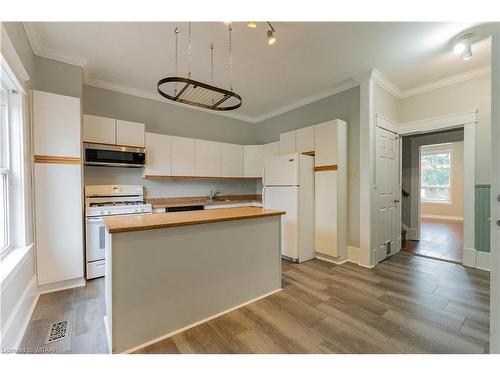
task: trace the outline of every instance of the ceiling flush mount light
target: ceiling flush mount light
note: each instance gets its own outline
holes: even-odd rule
[[[276,32],[274,28],[270,22],[267,22],[270,28],[267,32],[268,44],[269,45],[271,45],[275,43],[277,39],[276,34]]]
[[[250,21],[247,23],[247,27],[255,29],[256,27],[257,29],[257,23],[254,21]]]
[[[463,60],[467,60],[471,58],[472,57],[471,44],[470,40],[472,39],[473,35],[474,34],[466,34],[457,39],[454,46],[453,51],[454,49],[455,54],[460,55]]]
[[[229,111],[239,108],[242,104],[242,100],[241,96],[233,92],[232,83],[232,29],[230,25],[228,26],[229,46],[229,73],[230,89],[228,90],[213,85],[213,76],[214,69],[213,64],[214,44],[210,43],[211,63],[211,69],[212,85],[191,79],[191,23],[189,23],[188,46],[188,73],[187,77],[183,77],[178,74],[178,36],[179,32],[177,26],[174,30],[175,40],[175,76],[167,77],[160,79],[157,84],[157,90],[159,94],[169,100],[216,111]]]

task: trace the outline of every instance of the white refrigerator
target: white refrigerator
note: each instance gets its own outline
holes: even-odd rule
[[[299,263],[315,257],[314,246],[314,157],[295,153],[293,154],[281,155],[268,158],[265,161],[263,184],[263,208],[283,210],[287,213],[281,217],[281,253],[283,258]]]

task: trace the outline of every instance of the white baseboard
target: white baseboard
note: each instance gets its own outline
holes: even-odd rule
[[[314,256],[318,259],[332,263],[338,265],[346,263],[349,260],[345,259],[343,260],[338,257],[334,257],[316,252],[316,256]]]
[[[421,218],[433,219],[447,221],[459,221],[463,222],[464,220],[464,218],[463,217],[455,216],[441,215],[427,214],[423,214],[422,213]]]
[[[491,269],[490,257],[490,253],[486,252],[478,251],[476,249],[468,248],[464,247],[463,256],[463,265],[466,266],[480,269],[490,271]]]
[[[39,297],[37,290],[37,284],[36,275],[34,275],[23,292],[9,319],[2,328],[1,347],[2,351],[8,351],[12,350],[14,352],[18,350],[27,327],[29,323]]]
[[[172,332],[161,336],[142,344],[124,351],[125,354],[134,352],[148,346],[172,336],[204,323],[211,320],[235,310],[262,299],[267,297],[282,290],[282,288],[278,289],[270,292],[260,296],[236,306],[196,322]]]
[[[53,283],[42,285],[38,287],[38,293],[41,294],[49,293],[66,289],[69,289],[77,287],[85,286],[86,282],[85,278],[83,277],[79,277],[81,278],[77,278],[69,280]]]
[[[369,268],[375,267],[370,265],[365,265],[360,262],[360,248],[351,246],[347,246],[347,253],[348,255],[347,259],[343,260],[323,254],[316,253],[316,258],[322,260],[339,265],[343,264],[347,262],[353,263],[362,267]]]
[[[417,228],[413,228],[409,227],[407,231],[406,238],[407,240],[411,240],[418,241],[419,239],[417,235]]]
[[[476,268],[484,270],[489,271],[491,270],[490,255],[488,252],[476,251]]]
[[[106,315],[105,317],[104,315],[104,323],[107,341],[108,351],[109,354],[112,354],[112,348],[111,333],[109,325],[109,322]]]

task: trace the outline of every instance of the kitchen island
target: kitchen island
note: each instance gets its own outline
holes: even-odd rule
[[[253,207],[239,207],[208,210],[114,217],[106,217],[105,222],[108,238],[106,245],[106,277],[105,281],[106,325],[109,346],[112,353],[131,352],[271,294],[281,289],[280,241],[280,220],[284,212]]]

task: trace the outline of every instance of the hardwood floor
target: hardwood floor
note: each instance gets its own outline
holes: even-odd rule
[[[402,242],[402,251],[418,255],[455,262],[462,263],[463,257],[463,222],[441,220],[422,218],[421,223],[421,241],[415,241],[407,240]]]
[[[372,270],[349,263],[337,266],[320,260],[312,260],[299,265],[283,261],[283,291],[270,296],[142,349],[136,353],[487,353],[489,336],[489,273],[456,264],[400,253],[383,262]],[[70,299],[75,304],[81,291],[70,291],[46,296],[40,303],[22,345],[33,345],[39,342],[38,335],[46,336],[48,325],[43,330],[41,320],[48,323],[70,309]],[[62,345],[66,352],[100,352],[104,347],[101,340],[105,337],[99,308],[89,316],[73,313],[77,330],[76,335],[71,337],[71,343]],[[97,298],[94,293],[102,291],[99,280],[89,283],[91,299]],[[77,336],[86,343],[73,343]],[[49,307],[52,312],[41,313]]]

